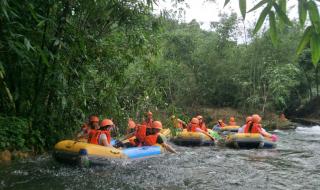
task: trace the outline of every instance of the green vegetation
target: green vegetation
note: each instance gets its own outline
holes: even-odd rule
[[[296,54],[296,48],[303,33],[299,23],[292,22],[291,26],[276,27],[277,47],[273,46],[274,39],[268,35],[269,31],[256,36],[247,44],[239,44],[236,40],[239,20],[235,14],[222,16],[221,21],[212,25],[212,31],[202,31],[198,22],[179,23],[166,14],[160,17],[152,14],[153,1],[125,0],[117,0],[107,1],[99,0],[89,3],[85,1],[52,0],[41,2],[32,0],[20,2],[1,0],[0,20],[0,149],[25,149],[37,152],[50,148],[60,139],[72,137],[89,114],[112,118],[120,129],[124,131],[129,117],[140,120],[144,111],[153,110],[157,118],[167,119],[169,115],[174,113],[186,118],[184,111],[196,107],[218,107],[229,106],[250,112],[256,110],[262,113],[266,111],[279,112],[295,109],[315,96],[319,96],[319,76],[318,67],[313,67],[314,46],[303,51],[299,58]],[[281,22],[277,16],[274,22]]]

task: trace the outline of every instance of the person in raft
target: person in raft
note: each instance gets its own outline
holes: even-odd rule
[[[187,127],[187,130],[190,132],[196,132],[196,128],[200,128],[199,121],[197,118],[192,118]]]
[[[136,129],[136,127],[137,127],[135,122],[134,122],[132,118],[129,118],[128,121],[128,127],[126,132],[128,133],[126,134],[134,133]]]
[[[173,123],[174,127],[180,130],[182,130],[187,127],[187,124],[183,121],[178,118],[174,115],[173,116],[172,114],[171,119]]]
[[[150,111],[149,110],[146,114],[146,118],[142,123],[142,125],[147,125],[148,128],[151,128],[153,120],[153,113]]]
[[[145,137],[143,145],[146,146],[152,146],[156,144],[160,144],[163,147],[168,151],[173,153],[177,153],[170,145],[165,142],[165,138],[160,134],[161,128],[162,130],[162,123],[159,121],[155,121],[152,123],[152,127],[151,134],[150,134]]]
[[[83,138],[87,139],[90,131],[92,129],[98,129],[99,127],[99,118],[97,116],[93,115],[91,115],[90,117],[89,115],[88,122],[84,123],[81,128],[81,130],[76,136],[77,139]]]
[[[89,134],[88,143],[100,145],[110,147],[112,147],[111,143],[110,145],[111,139],[110,128],[111,130],[114,126],[113,121],[109,119],[105,119],[101,122],[99,130],[91,130]]]
[[[261,123],[260,125],[261,119],[261,118],[258,114],[254,114],[253,116],[252,114],[252,122],[249,122],[244,129],[244,133],[259,133],[263,136],[269,138],[274,142],[278,140],[278,137],[276,135],[272,134],[271,134],[267,132],[263,129]]]
[[[247,126],[245,125],[250,125],[252,122],[252,117],[250,116],[249,115],[246,119],[246,123],[241,127],[238,129],[238,133],[244,133],[244,128]]]
[[[201,129],[206,132],[208,132],[207,128],[204,121],[203,122],[203,117],[200,115],[198,115],[197,118],[199,120],[199,124],[200,128]]]
[[[231,117],[230,117],[229,121],[229,125],[231,126],[235,126],[238,124],[235,122],[235,118],[233,116]]]
[[[225,122],[224,124],[223,120],[219,119],[217,123],[212,129],[212,130],[217,131],[221,131],[219,130],[223,127],[225,127]]]

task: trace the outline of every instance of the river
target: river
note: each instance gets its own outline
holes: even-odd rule
[[[185,147],[173,146],[180,154],[165,154],[158,157],[138,160],[114,161],[104,167],[83,168],[61,164],[54,161],[51,156],[40,156],[35,159],[4,164],[0,165],[0,189],[21,189],[25,190],[38,189],[67,189],[71,190],[86,189],[168,189],[258,189],[320,189],[320,126],[307,127],[301,126],[294,130],[282,131],[274,131],[280,138],[277,148],[272,150],[237,150],[221,147]]]

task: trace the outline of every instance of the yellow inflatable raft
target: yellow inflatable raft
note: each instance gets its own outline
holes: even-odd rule
[[[183,130],[183,131],[178,133],[176,136],[171,139],[173,143],[174,143],[178,145],[189,146],[203,146],[214,145],[215,142],[209,137],[206,135],[200,132],[188,132],[187,130]]]
[[[233,148],[242,148],[246,149],[257,148],[264,148],[262,149],[274,148],[276,147],[276,143],[272,141],[271,140],[271,139],[263,137],[261,134],[257,133],[237,133],[235,134],[231,134],[226,137],[226,145]]]
[[[64,140],[57,143],[54,148],[54,156],[57,160],[73,164],[88,165],[104,164],[108,163],[112,159],[134,159],[153,156],[161,154],[165,150],[160,146],[147,146],[130,148],[122,149],[117,149],[113,147],[107,147],[99,145],[91,144],[84,142],[75,141],[71,140]]]
[[[222,132],[238,132],[238,129],[241,127],[239,126],[224,126],[226,127],[221,127],[220,130]]]

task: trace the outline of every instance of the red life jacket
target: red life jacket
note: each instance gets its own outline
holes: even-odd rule
[[[200,128],[201,129],[199,125],[197,124],[191,124],[191,132],[196,132],[196,128]]]
[[[109,131],[103,130],[105,131],[95,130],[91,130],[89,134],[88,141],[88,143],[95,144],[99,145],[97,144],[99,144],[99,139],[101,134],[105,134],[107,138],[108,143],[110,144],[111,140],[111,135]]]
[[[147,126],[145,125],[140,125],[137,129],[136,133],[135,135],[137,139],[138,139],[140,143],[143,143],[146,137],[146,132]]]
[[[100,135],[101,131],[96,130],[92,129],[91,129],[88,136],[88,143],[95,144],[99,144],[98,140]]]
[[[107,138],[108,143],[110,144],[111,140],[111,135],[110,131],[106,130],[105,130],[101,131],[101,132],[98,137],[98,141],[99,139],[101,134],[105,134]]]
[[[149,135],[145,137],[144,144],[146,146],[152,146],[156,144],[157,143],[157,139],[159,135],[160,134],[155,134],[153,135]]]
[[[253,123],[249,122],[246,126],[244,130],[244,133],[260,133],[261,131],[261,125],[257,123]]]

